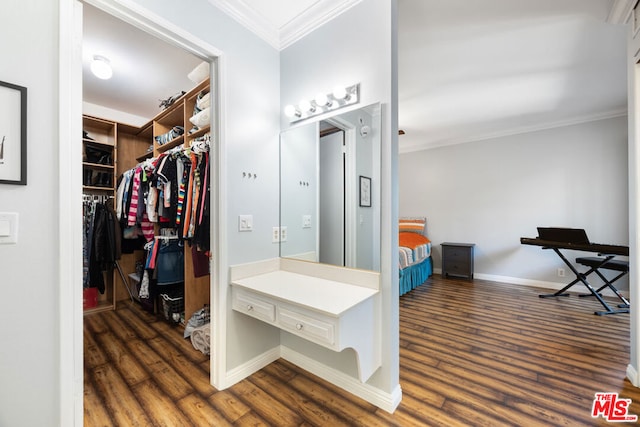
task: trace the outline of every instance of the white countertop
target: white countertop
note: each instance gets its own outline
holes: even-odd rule
[[[344,312],[380,292],[374,289],[300,274],[281,270],[277,270],[240,279],[233,280],[231,284],[283,301],[301,305],[309,309],[317,311],[333,316],[339,316]]]

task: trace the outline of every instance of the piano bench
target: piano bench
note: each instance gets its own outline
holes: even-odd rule
[[[599,265],[606,259],[597,257],[580,257],[576,259],[576,263],[590,267],[625,272],[629,272],[629,261],[611,260],[603,265]]]

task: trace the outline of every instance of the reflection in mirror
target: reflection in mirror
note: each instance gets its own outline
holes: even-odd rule
[[[280,133],[280,221],[281,231],[280,256],[355,268],[380,271],[380,103],[311,123],[307,123]]]

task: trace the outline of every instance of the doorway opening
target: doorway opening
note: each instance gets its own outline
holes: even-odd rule
[[[355,125],[347,121],[336,118],[320,121],[319,128],[319,193],[318,214],[319,222],[318,239],[320,262],[335,265],[356,268],[356,208],[357,204],[356,191],[356,152]]]
[[[222,95],[218,91],[221,79],[218,71],[221,54],[217,49],[174,26],[153,13],[129,6],[115,5],[110,0],[90,0],[86,2],[75,1],[61,6],[60,11],[61,44],[60,69],[60,188],[69,190],[61,191],[60,210],[60,222],[61,308],[60,312],[61,336],[61,417],[64,425],[82,425],[83,387],[82,381],[83,363],[83,324],[82,291],[83,275],[80,267],[82,258],[82,239],[77,217],[69,213],[77,212],[83,191],[82,180],[82,158],[79,150],[83,108],[81,67],[82,16],[83,7],[91,5],[120,19],[135,28],[142,30],[195,55],[209,64],[208,74],[214,77],[211,81],[212,101],[216,108],[210,120],[220,122],[219,104]],[[219,243],[216,237],[218,228],[218,195],[216,178],[221,171],[219,165],[220,148],[216,145],[211,148],[210,170],[216,170],[216,175],[211,175],[210,222],[212,246],[218,247]],[[217,275],[212,274],[207,284],[211,296],[212,312],[215,313],[216,293],[218,289]],[[211,373],[212,383],[216,383],[220,371],[212,366]],[[211,261],[211,271],[219,271],[217,264],[218,260],[214,257]],[[220,141],[221,126],[215,126],[215,139]],[[211,342],[219,338],[216,330],[211,330]],[[212,354],[216,347],[212,346]]]

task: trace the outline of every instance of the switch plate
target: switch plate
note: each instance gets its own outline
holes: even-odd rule
[[[253,229],[253,216],[251,215],[239,215],[238,231],[242,232],[247,231],[252,231]]]
[[[18,213],[0,212],[0,244],[16,244],[18,235]]]
[[[311,215],[303,215],[303,217],[302,224],[303,228],[311,228]]]

